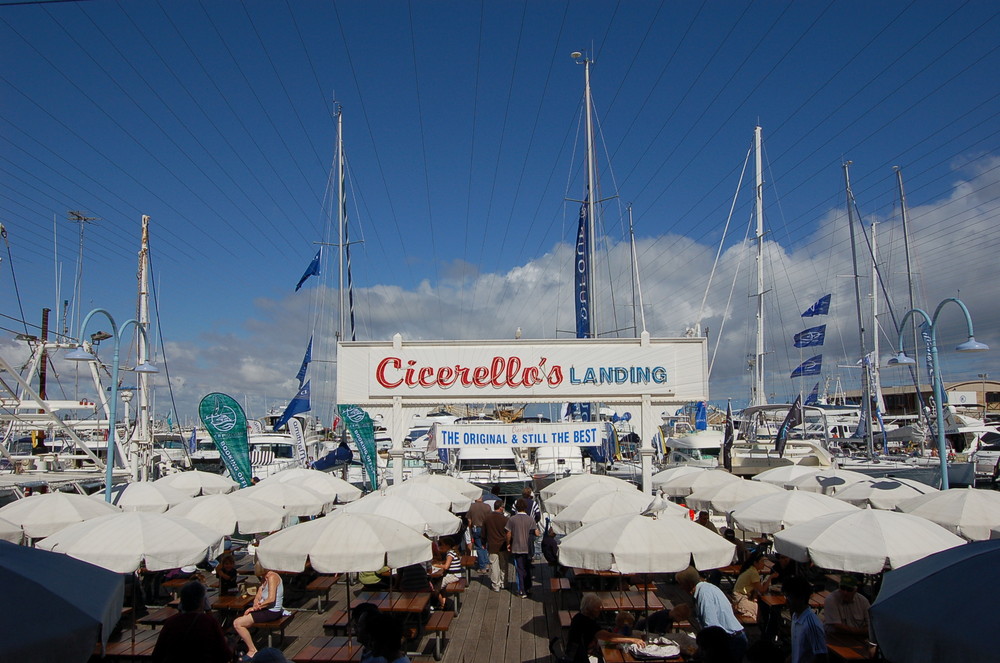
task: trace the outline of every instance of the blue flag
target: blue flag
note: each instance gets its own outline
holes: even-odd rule
[[[580,211],[574,268],[575,288],[576,338],[590,338],[590,312],[591,298],[588,266],[589,254],[588,211],[587,204],[585,201],[581,206]]]
[[[807,405],[817,405],[819,401],[818,400],[818,389],[819,383],[817,382],[808,396],[804,404]]]
[[[315,256],[298,282],[294,291],[298,291],[306,280],[311,276],[317,275],[317,276],[321,274],[321,268],[322,246],[320,248]]]
[[[707,407],[705,401],[698,401],[696,406],[695,425],[696,430],[707,430]]]
[[[731,407],[731,401],[727,401],[727,407],[724,437],[722,452],[723,468],[731,472],[732,470],[732,450],[735,440],[735,424]]]
[[[310,382],[307,381],[299,390],[295,397],[292,399],[281,416],[274,424],[273,430],[276,431],[283,426],[295,415],[300,413],[309,411],[311,409],[310,400]]]
[[[832,294],[826,294],[804,312],[801,317],[811,317],[819,315],[827,315],[829,312]]]
[[[801,394],[793,404],[782,423],[779,427],[775,437],[775,449],[780,459],[783,455],[790,431],[799,426],[801,426],[804,420],[801,399]]]
[[[801,348],[816,346],[823,346],[825,339],[826,324],[819,326],[810,328],[798,333],[794,337],[794,347]]]
[[[195,453],[197,448],[197,429],[195,426],[192,430],[188,443],[189,453]]]
[[[817,355],[810,358],[805,361],[791,373],[790,377],[793,378],[820,374],[822,367],[822,355]]]
[[[313,338],[311,335],[300,369],[296,375],[300,389],[304,383],[309,363],[311,362],[311,357]]]

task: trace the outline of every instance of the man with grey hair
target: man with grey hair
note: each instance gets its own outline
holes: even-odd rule
[[[645,644],[643,640],[617,634],[602,628],[597,621],[602,608],[602,601],[596,594],[588,593],[581,598],[580,610],[571,620],[567,642],[566,655],[574,663],[587,663],[590,655],[600,656],[598,645],[598,640],[603,641],[628,644],[634,643],[640,645]]]
[[[694,597],[694,614],[691,615],[691,604],[682,604],[673,608],[669,614],[673,620],[682,620],[693,615],[700,629],[718,625],[729,634],[733,660],[742,661],[748,645],[746,633],[736,617],[731,603],[719,587],[703,580],[695,568],[691,566],[675,575],[675,579],[680,588]]]

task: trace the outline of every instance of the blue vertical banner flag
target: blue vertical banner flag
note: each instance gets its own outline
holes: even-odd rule
[[[698,401],[697,403],[695,415],[695,430],[707,430],[707,404],[703,401]]]
[[[801,425],[804,421],[801,394],[796,399],[778,430],[775,439],[775,449],[779,457],[783,457],[783,455],[788,437],[791,430]]]
[[[589,236],[587,220],[587,202],[581,205],[576,248],[574,270],[575,288],[576,338],[590,338],[590,290],[588,262],[589,258]]]
[[[820,315],[828,315],[831,302],[832,293],[823,296],[804,312],[802,313],[801,317],[812,317]]]
[[[311,361],[311,356],[313,344],[313,337],[311,336],[301,365],[296,377],[298,381],[300,390],[304,383],[308,367]]]
[[[197,449],[197,429],[195,426],[192,430],[190,437],[188,441],[188,445],[189,453],[195,453]]]
[[[817,382],[810,393],[807,397],[804,403],[806,405],[817,405],[819,402],[818,396],[818,392],[819,382]]]
[[[731,401],[727,401],[727,407],[722,455],[724,469],[731,472],[732,470],[732,450],[735,440],[735,425],[731,405]]]
[[[933,388],[935,376],[933,357],[933,342],[929,326],[927,322],[923,322],[919,327],[920,333],[925,345],[925,360],[929,381]],[[946,391],[942,389],[943,401],[942,405],[947,404],[947,395]]]
[[[295,291],[298,291],[307,279],[311,276],[317,276],[321,274],[322,247],[320,247],[315,256],[296,285]]]
[[[794,335],[794,347],[799,348],[803,348],[823,345],[825,341],[826,324],[815,327],[809,328]]]
[[[817,375],[821,373],[822,365],[822,355],[816,355],[806,360],[791,373],[790,378]]]
[[[199,417],[214,441],[222,459],[228,470],[231,478],[243,488],[251,486],[251,465],[249,452],[247,419],[241,405],[228,395],[220,393],[212,393],[205,396],[199,404]]]
[[[308,380],[299,390],[290,402],[281,416],[274,424],[273,430],[276,431],[286,424],[293,416],[300,413],[309,411],[311,409],[310,398],[310,383]]]

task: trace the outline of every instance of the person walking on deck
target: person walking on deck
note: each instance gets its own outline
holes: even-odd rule
[[[474,548],[477,558],[477,570],[481,572],[486,569],[488,562],[488,554],[483,527],[487,516],[491,513],[491,510],[480,495],[472,505],[466,515],[466,517],[473,543]]]
[[[508,560],[506,529],[508,519],[504,512],[503,501],[498,499],[494,505],[494,509],[484,520],[484,533],[488,554],[490,578],[493,591],[498,592],[503,588],[506,581],[506,571]]]
[[[507,540],[514,563],[516,575],[516,593],[519,597],[524,598],[530,595],[532,580],[532,552],[531,548],[532,536],[540,536],[541,532],[534,520],[527,512],[528,505],[524,498],[519,498],[515,505],[517,512],[508,522],[506,527],[507,535]]]

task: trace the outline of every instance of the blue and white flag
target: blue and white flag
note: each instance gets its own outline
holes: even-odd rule
[[[296,376],[300,389],[304,383],[309,363],[311,362],[311,356],[313,341],[313,337],[311,336],[300,368]]]
[[[197,429],[196,427],[192,429],[190,437],[188,441],[188,445],[189,453],[195,453],[197,449]]]
[[[821,373],[822,365],[822,355],[817,355],[810,358],[805,361],[791,373],[790,377],[793,378],[806,376],[817,375]]]
[[[800,317],[811,317],[819,315],[828,315],[831,301],[832,293],[823,296],[803,313]]]
[[[731,405],[731,401],[727,401],[727,407],[722,454],[723,467],[728,471],[732,472],[732,450],[735,440],[735,425]]]
[[[695,426],[696,430],[707,430],[708,425],[707,422],[707,404],[703,401],[698,401],[696,406],[695,421]]]
[[[575,291],[576,331],[576,338],[590,338],[590,314],[591,298],[589,278],[589,252],[588,207],[587,200],[581,206],[580,210],[574,267]],[[588,188],[587,199],[589,201],[590,192]]]
[[[794,335],[794,347],[801,348],[816,346],[822,346],[825,341],[826,324],[820,326],[809,328]]]
[[[802,425],[804,420],[801,398],[801,394],[793,404],[782,423],[779,427],[775,437],[775,449],[779,457],[783,457],[784,452],[787,440],[791,431],[795,428]]]
[[[308,380],[299,390],[295,397],[289,403],[284,412],[274,425],[273,430],[277,431],[283,426],[295,415],[300,413],[309,411],[311,409],[310,400],[310,383]]]
[[[315,256],[298,282],[294,291],[298,291],[306,280],[311,276],[317,275],[317,276],[321,274],[321,269],[322,247],[320,248]]]
[[[817,405],[819,401],[818,400],[818,391],[819,381],[814,386],[812,390],[805,400],[804,405]]]

